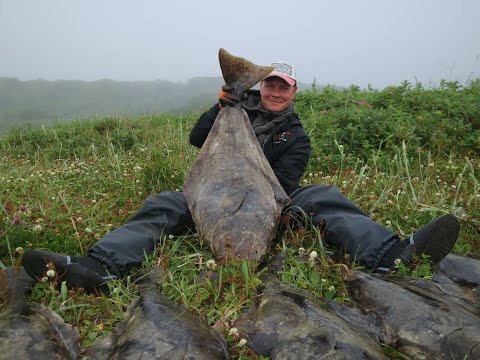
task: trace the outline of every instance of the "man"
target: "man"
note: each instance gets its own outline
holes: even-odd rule
[[[219,102],[201,115],[190,134],[190,143],[198,148],[202,146],[221,108],[241,102],[248,115],[254,131],[264,153],[280,183],[292,201],[286,212],[297,218],[307,213],[313,225],[324,224],[327,242],[347,252],[351,256],[371,269],[387,271],[397,258],[408,265],[414,255],[422,253],[429,255],[434,264],[444,258],[451,250],[458,236],[459,224],[453,215],[448,214],[436,219],[422,228],[405,241],[388,229],[372,221],[368,215],[351,202],[334,186],[322,185],[298,186],[311,153],[310,140],[292,106],[297,89],[295,71],[291,66],[283,62],[272,63],[274,69],[260,84],[260,90],[248,90],[242,99],[235,98],[230,92],[230,88],[224,84],[219,94]],[[106,235],[89,250],[86,256],[72,257],[41,250],[25,250],[23,265],[28,274],[37,279],[43,278],[48,262],[53,263],[61,280],[65,280],[70,287],[84,287],[88,292],[105,288],[105,282],[112,278],[125,276],[132,267],[140,265],[146,253],[151,253],[161,237],[167,235],[181,235],[194,228],[194,223],[183,194],[179,192],[164,192],[147,199],[142,207],[127,223]]]

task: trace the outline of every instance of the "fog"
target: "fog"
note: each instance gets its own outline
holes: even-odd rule
[[[378,0],[314,1],[260,1],[256,0],[228,1],[207,0],[203,1],[107,0],[0,0],[0,77],[17,77],[22,80],[40,79],[95,80],[102,79],[125,80],[166,80],[182,82],[192,77],[216,77],[221,76],[217,57],[218,49],[223,47],[233,54],[244,57],[255,63],[265,65],[277,60],[287,61],[296,68],[298,80],[306,83],[333,84],[339,86],[357,85],[364,87],[371,85],[376,88],[399,84],[404,80],[421,82],[425,85],[435,85],[441,79],[464,82],[480,76],[480,2],[476,0],[447,1],[443,0],[413,0],[391,1]]]

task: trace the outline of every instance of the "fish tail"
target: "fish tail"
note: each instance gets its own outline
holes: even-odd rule
[[[225,84],[233,86],[232,94],[240,98],[243,92],[249,89],[262,80],[274,69],[270,66],[262,66],[256,65],[245,59],[232,55],[222,48],[219,51],[219,60]]]
[[[0,270],[0,297],[8,302],[15,303],[17,307],[26,302],[26,295],[32,288],[35,282],[25,271],[21,263],[21,257],[20,260],[12,267]]]

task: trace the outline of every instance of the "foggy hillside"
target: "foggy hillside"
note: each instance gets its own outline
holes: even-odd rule
[[[133,82],[106,80],[90,81],[63,80],[51,81],[43,80],[21,81],[15,78],[0,78],[0,132],[4,132],[13,125],[20,126],[29,124],[33,126],[45,125],[53,122],[91,117],[102,117],[116,115],[144,115],[167,112],[177,113],[195,111],[201,111],[216,101],[218,92],[223,82],[223,78],[193,78],[183,83],[160,80],[152,81],[137,81]],[[299,84],[300,89],[308,86],[304,84]]]

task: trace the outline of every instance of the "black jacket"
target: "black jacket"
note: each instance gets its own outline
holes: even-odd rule
[[[271,130],[268,136],[261,146],[264,153],[279,181],[287,194],[290,194],[299,187],[300,179],[304,172],[311,152],[310,140],[295,112],[276,127]],[[219,105],[215,104],[209,110],[202,114],[190,133],[190,143],[195,146],[200,148],[206,139],[211,128],[220,110]],[[257,110],[252,110],[248,105],[259,101],[260,95],[258,90],[249,90],[242,102],[242,104],[248,115],[251,123],[258,116]],[[269,113],[273,117],[277,114]]]

